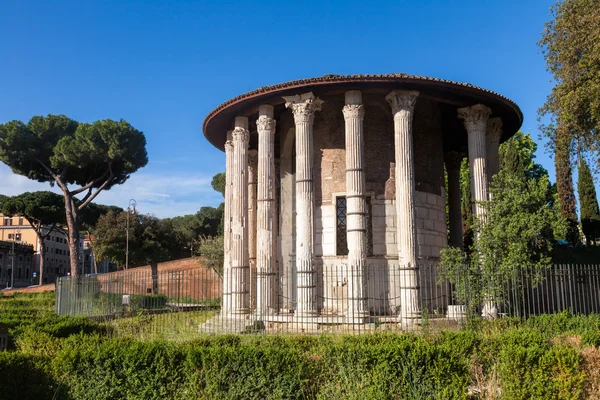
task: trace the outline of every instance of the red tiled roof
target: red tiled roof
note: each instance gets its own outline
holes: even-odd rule
[[[203,123],[203,131],[205,136],[212,144],[223,150],[223,144],[214,142],[215,136],[225,136],[225,132],[218,133],[213,132],[209,132],[211,128],[209,126],[214,117],[233,106],[258,97],[280,93],[306,86],[315,87],[313,86],[328,85],[342,83],[391,82],[416,84],[423,83],[438,84],[441,86],[462,88],[471,91],[480,95],[486,95],[501,101],[513,111],[518,121],[517,130],[523,122],[523,115],[518,105],[506,97],[490,90],[467,83],[423,76],[413,75],[402,73],[394,73],[390,74],[369,74],[341,75],[329,74],[319,77],[300,79],[262,87],[235,97],[223,103],[210,112],[205,119]]]

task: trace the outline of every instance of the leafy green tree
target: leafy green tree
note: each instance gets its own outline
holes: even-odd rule
[[[221,172],[223,173],[218,173],[214,175],[212,179],[211,184],[214,190],[220,193],[224,196],[225,194],[225,183],[226,181],[225,172]]]
[[[121,207],[115,206],[108,206],[100,204],[94,203],[89,203],[85,208],[81,210],[81,214],[80,218],[81,222],[81,228],[89,232],[93,230],[99,218],[104,215],[111,211],[118,213],[125,211]]]
[[[535,152],[537,149],[537,145],[530,134],[518,131],[515,135],[505,142],[500,145],[499,152],[501,169],[509,171],[516,172],[523,170],[528,178],[538,179],[544,176],[548,176],[548,171],[542,165],[535,162]]]
[[[47,182],[60,188],[64,196],[65,220],[68,230],[68,242],[70,253],[71,275],[78,276],[78,262],[80,254],[79,235],[81,220],[81,210],[93,201],[102,190],[107,190],[115,185],[124,183],[131,174],[147,164],[146,141],[143,133],[135,129],[126,121],[103,120],[92,123],[79,123],[63,115],[48,115],[47,117],[35,116],[26,124],[20,121],[13,121],[0,125],[0,160],[10,167],[16,173],[41,182]]]
[[[564,0],[556,3],[551,10],[552,20],[546,23],[539,45],[542,49],[549,72],[554,76],[555,84],[543,107],[539,111],[540,117],[550,116],[551,122],[543,127],[545,132],[554,140],[557,132],[566,136],[565,143],[577,142],[580,147],[596,152],[600,149],[600,83],[600,14],[600,2],[596,0]]]
[[[171,224],[174,232],[177,250],[182,257],[193,255],[202,237],[213,237],[221,233],[221,225],[223,210],[222,205],[217,208],[207,206],[203,207],[195,214],[180,216],[165,220]]]
[[[551,10],[553,19],[547,22],[541,39],[538,43],[542,49],[549,72],[554,76],[555,84],[543,107],[539,111],[539,118],[550,116],[550,122],[541,127],[552,141],[555,154],[555,161],[558,197],[562,216],[568,221],[567,242],[579,243],[579,235],[573,186],[571,158],[575,147],[597,153],[600,149],[600,91],[600,6],[600,2],[593,0],[565,0],[556,3]]]
[[[40,243],[39,260],[39,283],[42,284],[45,270],[46,249],[45,242],[46,238],[54,231],[62,231],[61,227],[64,223],[65,214],[63,197],[54,193],[47,191],[39,192],[26,192],[16,196],[12,197],[3,196],[0,200],[0,213],[7,216],[13,216],[17,215],[26,219],[34,230]]]
[[[535,272],[543,270],[551,265],[551,255],[555,234],[564,224],[555,208],[548,202],[550,186],[546,176],[539,179],[527,178],[525,173],[517,174],[501,170],[492,183],[490,189],[492,200],[483,203],[486,214],[485,221],[475,221],[476,237],[470,253],[464,253],[456,248],[443,249],[441,256],[441,274],[456,285],[456,295],[463,301],[468,297],[476,304],[481,304],[485,297],[489,300],[502,296],[505,285],[521,269]]]
[[[595,242],[600,235],[600,214],[595,187],[592,174],[584,157],[580,157],[578,172],[578,190],[580,209],[580,215],[582,230],[585,236],[587,246],[589,246],[592,240]]]
[[[196,254],[197,255],[203,258],[207,266],[213,269],[222,278],[224,261],[224,240],[223,236],[215,236],[213,237],[204,237],[200,239]]]
[[[172,255],[173,243],[173,228],[169,221],[161,220],[151,215],[146,215],[133,212],[129,214],[129,264],[134,266],[151,265],[153,280],[153,293],[157,292],[158,263],[173,259]],[[127,211],[117,212],[111,210],[99,218],[94,231],[95,240],[93,244],[94,252],[99,261],[109,260],[121,266],[125,266],[126,258],[126,241]]]
[[[546,171],[534,162],[536,145],[528,134],[519,133],[501,145],[500,152],[501,169],[490,184],[490,196],[491,200],[483,203],[486,214],[485,221],[474,220],[474,230],[477,234],[472,246],[464,252],[457,248],[442,249],[441,258],[441,274],[455,284],[455,295],[463,301],[470,297],[472,304],[481,304],[485,298],[492,301],[494,296],[501,296],[504,285],[521,268],[539,272],[551,264],[550,256],[555,236],[565,234],[565,222],[553,203],[552,189]]]

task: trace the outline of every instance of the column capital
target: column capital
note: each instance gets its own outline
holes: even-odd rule
[[[446,166],[448,170],[459,170],[463,159],[465,158],[465,154],[457,151],[451,151],[444,153],[444,159]]]
[[[265,133],[268,134],[275,134],[275,132],[276,122],[274,118],[269,117],[266,115],[260,115],[257,120],[256,123],[258,133],[261,134]]]
[[[233,142],[243,142],[247,144],[249,141],[249,130],[241,127],[235,127],[233,131],[232,132],[232,136]]]
[[[317,97],[316,98],[312,92],[291,96],[283,96],[286,108],[291,108],[294,115],[295,122],[308,122],[314,117],[314,113],[321,110],[322,100]]]
[[[460,108],[457,110],[459,119],[464,119],[464,123],[468,134],[475,130],[486,129],[488,119],[491,112],[490,108],[482,104],[477,104],[472,106]]]
[[[385,98],[391,106],[394,118],[397,116],[404,117],[413,112],[419,92],[417,91],[396,90],[389,93]]]
[[[496,142],[494,143],[499,143],[501,137],[503,132],[502,127],[502,119],[499,117],[495,117],[491,118],[487,121],[486,138],[486,142],[487,141],[491,143]]]
[[[343,107],[343,114],[345,119],[356,118],[363,120],[364,118],[364,106],[360,104],[348,104]]]

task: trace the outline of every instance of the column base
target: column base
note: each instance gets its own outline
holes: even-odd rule
[[[447,318],[451,320],[453,320],[461,324],[465,323],[465,322],[467,318],[467,314],[466,305],[448,305],[447,312]]]
[[[299,312],[297,309],[294,314],[294,317],[298,318],[309,317],[315,317],[319,315],[319,313],[315,310],[308,310]]]
[[[402,316],[400,319],[400,323],[402,330],[409,331],[411,331],[419,329],[422,324],[422,317],[423,316],[420,315],[416,316]]]
[[[362,315],[360,316],[356,316],[348,317],[347,316],[345,320],[347,324],[358,325],[362,325],[371,323],[371,316],[369,315]]]
[[[498,310],[495,304],[491,301],[485,301],[482,308],[481,316],[486,319],[494,319],[498,318]]]
[[[232,310],[226,312],[227,315],[239,315],[250,314],[250,311],[252,311],[248,308],[244,308],[240,309],[236,309]]]

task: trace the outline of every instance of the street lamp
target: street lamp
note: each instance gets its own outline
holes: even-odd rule
[[[126,238],[126,254],[125,269],[128,269],[129,255],[128,257],[129,249],[129,221],[130,211],[132,207],[135,214],[135,208],[137,204],[137,203],[134,199],[130,199],[129,204],[127,210],[127,217]]]
[[[13,237],[12,247],[11,252],[10,250],[9,254],[11,257],[11,283],[10,287],[13,288],[14,288],[14,282],[15,266],[14,262],[15,254],[15,242]]]

